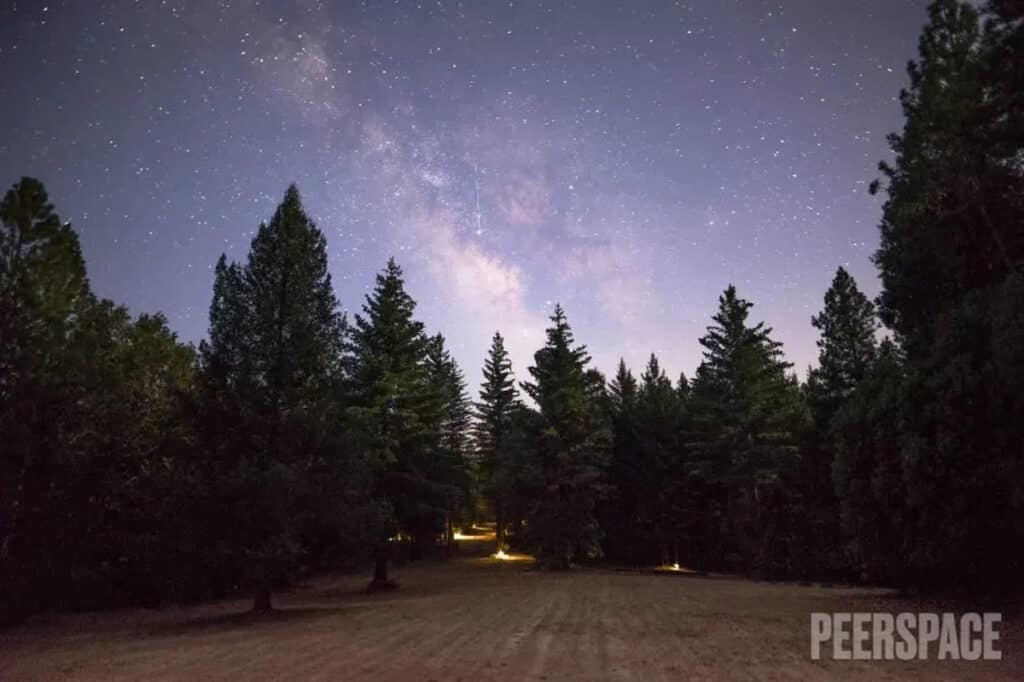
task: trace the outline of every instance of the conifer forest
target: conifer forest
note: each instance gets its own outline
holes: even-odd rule
[[[382,237],[367,278],[338,264],[356,235],[336,228],[336,209],[320,215],[321,185],[296,169],[276,180],[275,207],[256,224],[239,225],[227,201],[214,211],[246,236],[229,247],[187,245],[204,298],[194,302],[202,333],[193,337],[168,313],[140,308],[129,285],[117,301],[106,284],[119,267],[141,278],[172,252],[130,250],[94,269],[89,232],[76,228],[81,209],[46,178],[46,164],[27,159],[0,201],[0,624],[13,633],[54,614],[160,613],[228,602],[255,627],[315,628],[284,618],[307,587],[339,575],[368,614],[424,597],[424,574],[441,576],[430,590],[487,604],[488,591],[472,592],[473,570],[498,570],[516,599],[533,599],[529,580],[571,580],[580,600],[598,599],[585,582],[664,572],[658,589],[715,590],[717,575],[765,590],[885,589],[896,599],[971,606],[968,611],[1001,611],[1008,628],[1020,603],[1024,558],[1024,3],[934,0],[920,16],[917,52],[888,93],[901,118],[885,142],[890,153],[865,161],[859,194],[837,186],[844,202],[879,206],[862,268],[837,256],[796,333],[814,340],[809,364],[791,351],[759,286],[710,260],[704,273],[718,294],[700,298],[691,338],[598,333],[600,314],[553,284],[529,299],[544,332],[522,353],[522,313],[488,297],[460,298],[422,286],[427,272],[456,271],[453,261],[437,260],[435,271],[415,252]],[[470,166],[465,212],[478,236],[486,231],[486,158]],[[675,295],[658,308],[630,298],[626,305],[655,315],[654,329],[674,329]],[[532,679],[525,669],[468,669],[467,679]],[[438,250],[492,258],[447,232]],[[108,196],[108,211],[89,214],[90,225],[136,211]],[[464,342],[463,327],[474,318],[486,326],[487,346]],[[355,186],[333,188],[340,207],[371,201]],[[152,168],[150,202],[171,202],[159,168]],[[460,292],[494,285],[481,270],[459,279]],[[5,663],[0,629],[0,678],[43,679]],[[423,679],[413,667],[400,674],[380,663],[379,679]],[[118,673],[113,667],[102,677],[175,675],[174,668]],[[680,300],[702,291],[680,268]],[[797,653],[806,659],[806,610],[800,612]],[[313,668],[283,669],[276,676],[315,677]],[[4,74],[23,46],[0,51]],[[452,331],[438,324],[437,309],[452,309]],[[271,675],[261,668],[235,668],[243,678]],[[1003,633],[1004,658],[1016,643],[1012,629]],[[695,676],[709,679],[731,677],[716,667]],[[380,173],[404,173],[398,157]],[[634,353],[635,339],[651,338],[651,347]],[[526,213],[530,189],[512,208]],[[684,679],[684,666],[658,679]],[[693,366],[677,350],[693,346]],[[849,600],[849,611],[878,611]],[[72,144],[40,137],[33,145]],[[8,89],[4,107],[21,106]],[[186,676],[216,678],[198,667]],[[323,678],[350,679],[342,668]],[[488,303],[459,311],[465,300]],[[434,107],[465,105],[455,97]]]

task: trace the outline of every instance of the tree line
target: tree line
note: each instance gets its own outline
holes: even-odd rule
[[[906,127],[889,138],[896,160],[881,165],[886,196],[876,257],[883,292],[873,303],[841,267],[811,323],[819,333],[819,363],[800,381],[753,304],[730,284],[700,342],[704,356],[693,377],[668,378],[654,354],[638,376],[621,361],[610,381],[593,366],[559,305],[531,366],[513,369],[500,332],[493,337],[475,398],[440,334],[426,332],[395,260],[389,261],[352,320],[343,314],[328,272],[325,237],[307,215],[294,185],[253,239],[245,262],[216,261],[207,338],[196,347],[179,341],[161,314],[136,316],[91,292],[76,233],[56,213],[41,182],[23,177],[0,202],[0,573],[5,621],[42,609],[150,605],[248,593],[258,611],[272,608],[272,590],[313,571],[373,565],[372,589],[393,587],[389,564],[449,549],[457,527],[494,517],[498,549],[521,548],[554,569],[596,560],[646,566],[662,562],[783,579],[858,580],[926,590],[1013,591],[1024,554],[1024,198],[1023,11],[1019,3],[992,1],[981,17],[969,3],[934,1],[902,101]]]

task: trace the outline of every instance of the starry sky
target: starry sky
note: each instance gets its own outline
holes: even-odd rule
[[[621,355],[638,372],[652,350],[671,374],[692,374],[701,357],[698,341],[729,282],[754,303],[753,318],[770,324],[800,374],[817,356],[811,320],[838,265],[847,267],[870,296],[880,289],[870,256],[876,247],[881,201],[866,192],[879,160],[891,156],[884,136],[902,126],[898,97],[926,15],[924,0],[702,0],[684,1],[420,0],[325,2],[314,0],[17,0],[0,7],[0,182],[6,188],[24,174],[43,179],[60,214],[79,231],[93,289],[139,312],[162,311],[183,340],[198,341],[206,334],[213,265],[221,252],[241,261],[260,222],[269,218],[289,182],[297,182],[307,210],[328,237],[330,269],[343,307],[356,312],[389,254],[397,258],[429,331],[443,331],[474,388],[493,331],[503,331],[520,379],[539,345],[554,301],[563,303],[578,340],[587,344],[598,367],[610,373]]]

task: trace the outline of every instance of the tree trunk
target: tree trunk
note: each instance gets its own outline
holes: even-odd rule
[[[505,527],[504,510],[503,505],[499,502],[495,502],[496,522],[496,553],[504,549],[505,541]]]
[[[17,478],[17,482],[11,499],[8,526],[4,531],[0,545],[0,561],[8,558],[12,541],[16,536],[21,513],[22,499],[24,492],[24,481],[32,458],[30,450],[24,457]]]
[[[370,589],[383,589],[391,586],[388,574],[388,553],[386,545],[382,544],[375,550],[374,557],[374,570],[373,579],[370,585]]]
[[[271,588],[269,581],[261,580],[256,587],[254,596],[253,613],[266,613],[272,611]]]

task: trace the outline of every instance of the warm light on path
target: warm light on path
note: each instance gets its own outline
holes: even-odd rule
[[[452,536],[455,541],[462,542],[475,542],[492,541],[496,538],[494,530],[474,525],[466,532],[460,531],[455,531]]]
[[[500,550],[497,552],[490,555],[490,558],[500,563],[520,563],[533,562],[535,557],[527,554],[513,553],[504,552],[504,550]]]
[[[658,572],[682,573],[687,574],[696,574],[699,572],[681,565],[677,563],[665,564],[657,566],[654,570]]]

